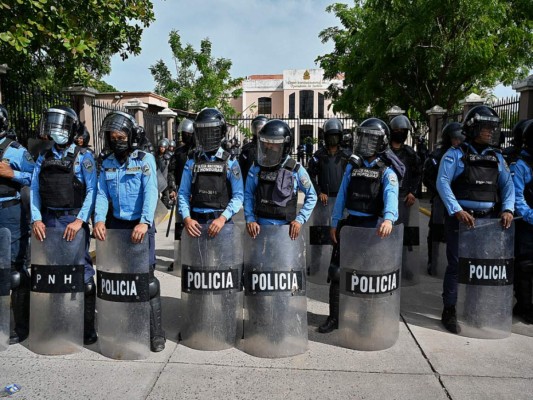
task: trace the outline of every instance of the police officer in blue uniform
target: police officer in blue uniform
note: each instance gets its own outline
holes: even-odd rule
[[[10,331],[10,343],[14,344],[24,340],[28,336],[29,328],[29,306],[30,282],[27,267],[29,244],[29,227],[25,209],[21,203],[21,189],[25,186],[29,186],[35,165],[34,160],[26,149],[18,143],[7,137],[9,125],[7,108],[0,104],[0,227],[9,229],[11,233],[11,302],[15,325]]]
[[[457,148],[450,148],[441,159],[437,180],[437,189],[448,214],[445,224],[448,263],[443,282],[443,298],[444,308],[441,320],[444,327],[452,333],[461,333],[456,314],[458,271],[458,254],[459,222],[474,228],[476,218],[492,218],[500,216],[502,225],[506,230],[512,224],[515,199],[514,187],[511,175],[500,151],[495,146],[499,144],[500,128],[500,118],[492,108],[483,105],[474,107],[467,113],[463,122],[463,130],[467,140]]]
[[[75,136],[85,127],[79,121],[76,112],[67,106],[55,106],[43,112],[40,136],[46,136],[55,142],[52,148],[41,154],[37,160],[33,175],[31,187],[31,217],[35,238],[42,241],[46,239],[46,227],[65,229],[63,237],[68,241],[73,240],[79,230],[83,229],[86,235],[85,252],[85,300],[84,323],[84,344],[93,344],[97,339],[94,324],[96,290],[93,277],[94,271],[91,258],[89,254],[89,243],[90,239],[88,223],[94,209],[97,182],[95,161],[91,152],[73,143]]]
[[[133,243],[141,243],[148,234],[150,273],[149,283],[150,301],[150,329],[151,351],[160,353],[165,347],[165,334],[162,328],[162,317],[159,280],[154,275],[156,259],[155,254],[155,234],[154,217],[158,195],[155,157],[149,153],[136,149],[136,144],[141,138],[142,127],[138,126],[134,118],[129,114],[118,111],[114,111],[107,115],[102,124],[101,133],[112,152],[102,163],[98,184],[98,192],[96,201],[94,234],[97,239],[102,241],[106,239],[106,229],[132,229],[131,239]],[[112,210],[108,216],[109,206]]]
[[[209,224],[208,233],[209,237],[215,237],[227,222],[241,209],[243,202],[243,182],[240,168],[237,160],[232,160],[229,153],[220,147],[227,130],[226,122],[221,112],[214,108],[205,108],[197,116],[194,123],[194,129],[196,141],[196,151],[190,154],[184,168],[178,194],[179,211],[183,218],[185,229],[190,236],[197,237],[201,236],[200,224]]]
[[[389,166],[389,158],[384,155],[387,145],[388,127],[381,119],[371,118],[362,122],[357,129],[354,141],[354,152],[346,168],[333,211],[330,235],[334,245],[330,267],[328,271],[328,279],[331,283],[329,293],[329,315],[325,322],[317,328],[320,333],[328,333],[338,328],[339,314],[340,247],[340,233],[343,226],[377,227],[377,235],[383,238],[391,234],[394,222],[398,219],[398,199],[399,191],[398,176],[394,169]],[[345,209],[349,212],[347,219],[341,220]],[[378,225],[378,217],[383,217],[383,221]]]
[[[521,216],[523,220],[517,220],[516,224],[515,247],[515,294],[517,302],[513,309],[513,314],[521,318],[528,324],[533,324],[532,288],[533,284],[533,120],[527,120],[522,126],[522,137],[520,141],[522,149],[515,163],[511,164],[510,168],[515,188],[515,207],[517,215]]]
[[[251,124],[252,140],[243,145],[242,150],[239,156],[239,163],[243,176],[244,186],[246,186],[246,181],[248,174],[248,172],[256,160],[257,152],[257,139],[258,133],[268,121],[267,117],[263,115],[258,115],[252,120]]]
[[[308,173],[303,166],[289,156],[293,145],[291,130],[285,122],[276,119],[268,121],[258,133],[257,160],[248,172],[244,202],[244,212],[247,225],[247,230],[251,237],[256,238],[260,231],[260,225],[281,225],[290,224],[289,235],[293,241],[297,238],[303,224],[307,222],[316,204],[317,196]],[[302,191],[305,196],[304,203],[301,209],[297,213],[298,190]]]

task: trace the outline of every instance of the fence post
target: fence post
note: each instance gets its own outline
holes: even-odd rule
[[[84,123],[91,136],[94,136],[92,118],[93,120],[92,109],[92,102],[96,95],[100,92],[94,88],[86,87],[79,85],[75,85],[63,89],[63,93],[71,97],[72,101],[72,105],[76,112],[78,113],[80,121]]]
[[[432,151],[439,138],[439,134],[442,129],[442,124],[443,120],[442,117],[446,114],[447,110],[437,105],[426,111],[426,112],[429,117],[429,131],[428,148]]]
[[[7,72],[8,68],[7,64],[1,64],[0,67],[0,76],[5,75]],[[1,85],[1,79],[0,81],[0,104],[3,104],[3,89]]]
[[[165,135],[169,140],[173,140],[173,128],[172,124],[174,120],[174,119],[177,115],[177,113],[168,108],[166,108],[157,114],[163,118],[166,118],[166,135]]]
[[[124,106],[129,112],[133,112],[133,115],[139,125],[144,127],[144,118],[143,114],[144,112],[148,107],[149,106],[138,99],[136,98],[131,100],[130,100],[125,103]]]
[[[529,119],[533,118],[533,75],[529,75],[526,79],[519,81],[515,82],[511,87],[520,94],[519,107],[519,120],[525,119]]]
[[[463,106],[463,120],[469,110],[476,106],[485,104],[487,98],[483,98],[478,95],[474,93],[471,93],[464,99],[458,102]]]
[[[401,107],[397,106],[393,106],[388,110],[387,109],[386,113],[389,119],[389,122],[396,116],[405,114],[405,110],[401,109]]]

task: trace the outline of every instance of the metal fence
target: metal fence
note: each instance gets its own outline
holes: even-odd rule
[[[164,118],[155,113],[145,111],[143,115],[144,121],[144,126],[146,133],[147,137],[154,146],[155,148],[157,145],[159,140],[166,136],[166,118]]]
[[[499,99],[488,103],[498,114],[501,120],[502,141],[503,139],[502,147],[506,147],[510,146],[512,138],[512,130],[514,126],[519,120],[519,103],[520,95]]]
[[[92,115],[93,135],[93,139],[92,143],[93,149],[96,155],[99,155],[103,148],[105,144],[104,139],[100,133],[100,128],[104,119],[110,112],[115,111],[120,111],[128,113],[127,109],[123,107],[118,105],[114,105],[103,101],[93,100],[92,105]]]

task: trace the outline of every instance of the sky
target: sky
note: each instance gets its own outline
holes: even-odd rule
[[[315,62],[317,56],[331,52],[334,45],[330,42],[323,45],[318,36],[320,31],[328,27],[341,25],[334,15],[325,11],[326,7],[336,0],[196,0],[192,1],[174,0],[153,0],[155,20],[150,27],[144,30],[141,44],[142,50],[140,56],[131,56],[123,62],[118,56],[113,57],[111,74],[102,78],[120,91],[153,91],[155,83],[148,68],[162,58],[172,71],[172,56],[168,41],[170,31],[174,29],[179,31],[183,45],[190,43],[197,50],[202,39],[208,37],[212,43],[212,52],[215,57],[229,58],[233,64],[231,71],[232,77],[244,77],[256,74],[280,74],[286,69],[310,69],[319,67]],[[497,97],[515,96],[516,92],[509,87],[500,86],[495,88],[494,93]]]

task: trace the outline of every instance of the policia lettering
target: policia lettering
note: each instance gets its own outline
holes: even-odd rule
[[[382,274],[371,274],[359,273],[356,271],[345,271],[346,277],[346,287],[342,294],[360,297],[365,297],[369,295],[373,296],[378,295],[388,295],[397,290],[400,282],[400,270],[398,269],[394,271]]]
[[[98,297],[104,300],[115,302],[127,302],[131,303],[136,302],[146,302],[150,300],[149,291],[149,274],[135,273],[110,273],[101,271],[97,271]]]
[[[514,280],[514,259],[495,259],[493,260],[483,259],[459,258],[459,268],[458,283],[479,286],[501,286],[512,285]]]
[[[213,271],[200,270],[188,265],[183,265],[182,274],[182,290],[189,292],[216,292],[236,290],[241,292],[242,288],[241,280],[239,276],[239,270],[237,266],[233,268],[228,268],[223,270]]]
[[[286,293],[292,295],[305,295],[305,280],[303,276],[303,271],[265,271],[261,272],[252,270],[245,275],[245,291],[246,295],[256,295],[274,293]]]

